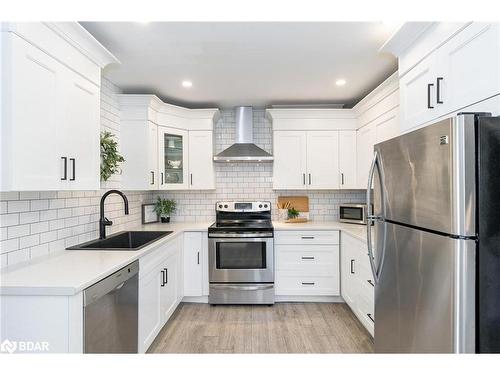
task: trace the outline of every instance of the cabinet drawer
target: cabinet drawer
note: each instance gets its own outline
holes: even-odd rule
[[[276,270],[292,270],[296,269],[313,271],[319,267],[329,267],[334,274],[336,269],[338,273],[339,255],[339,249],[338,245],[278,245],[275,247],[276,261]]]
[[[339,281],[338,276],[332,276],[328,277],[320,276],[291,276],[278,271],[276,274],[275,286],[277,295],[317,295],[315,296],[323,295],[327,295],[331,296],[335,295],[339,295]]]
[[[324,244],[337,245],[339,244],[339,231],[279,231],[275,233],[275,244],[294,244],[298,245],[303,244],[316,244],[320,245]]]

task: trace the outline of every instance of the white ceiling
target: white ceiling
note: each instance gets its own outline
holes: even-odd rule
[[[388,26],[380,22],[282,23],[182,23],[160,22],[145,23],[125,22],[80,22],[91,33],[123,63],[119,66],[110,66],[105,74],[126,93],[156,94],[165,101],[194,108],[208,106],[226,108],[238,105],[268,106],[274,104],[317,104],[340,103],[352,106],[397,69],[396,60],[391,56],[377,53],[391,31]],[[180,84],[184,80],[190,80],[194,85],[187,90]],[[335,81],[342,78],[348,82],[342,87],[335,86]]]

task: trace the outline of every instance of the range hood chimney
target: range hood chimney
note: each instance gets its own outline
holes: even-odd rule
[[[236,122],[235,135],[235,143],[215,156],[214,157],[214,162],[269,162],[273,161],[273,156],[253,143],[253,108],[248,106],[235,108],[235,118]]]

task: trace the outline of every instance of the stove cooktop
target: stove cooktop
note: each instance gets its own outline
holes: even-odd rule
[[[209,228],[209,231],[226,231],[231,230],[236,231],[259,230],[273,230],[272,222],[269,220],[237,220],[233,221],[227,220],[229,221],[222,221],[213,223]]]

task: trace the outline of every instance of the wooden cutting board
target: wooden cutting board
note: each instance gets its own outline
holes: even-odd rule
[[[294,207],[297,211],[302,212],[309,212],[309,198],[306,196],[279,196],[278,199],[278,203],[281,208],[281,205],[287,203],[285,202],[290,202],[291,206],[289,207]]]

